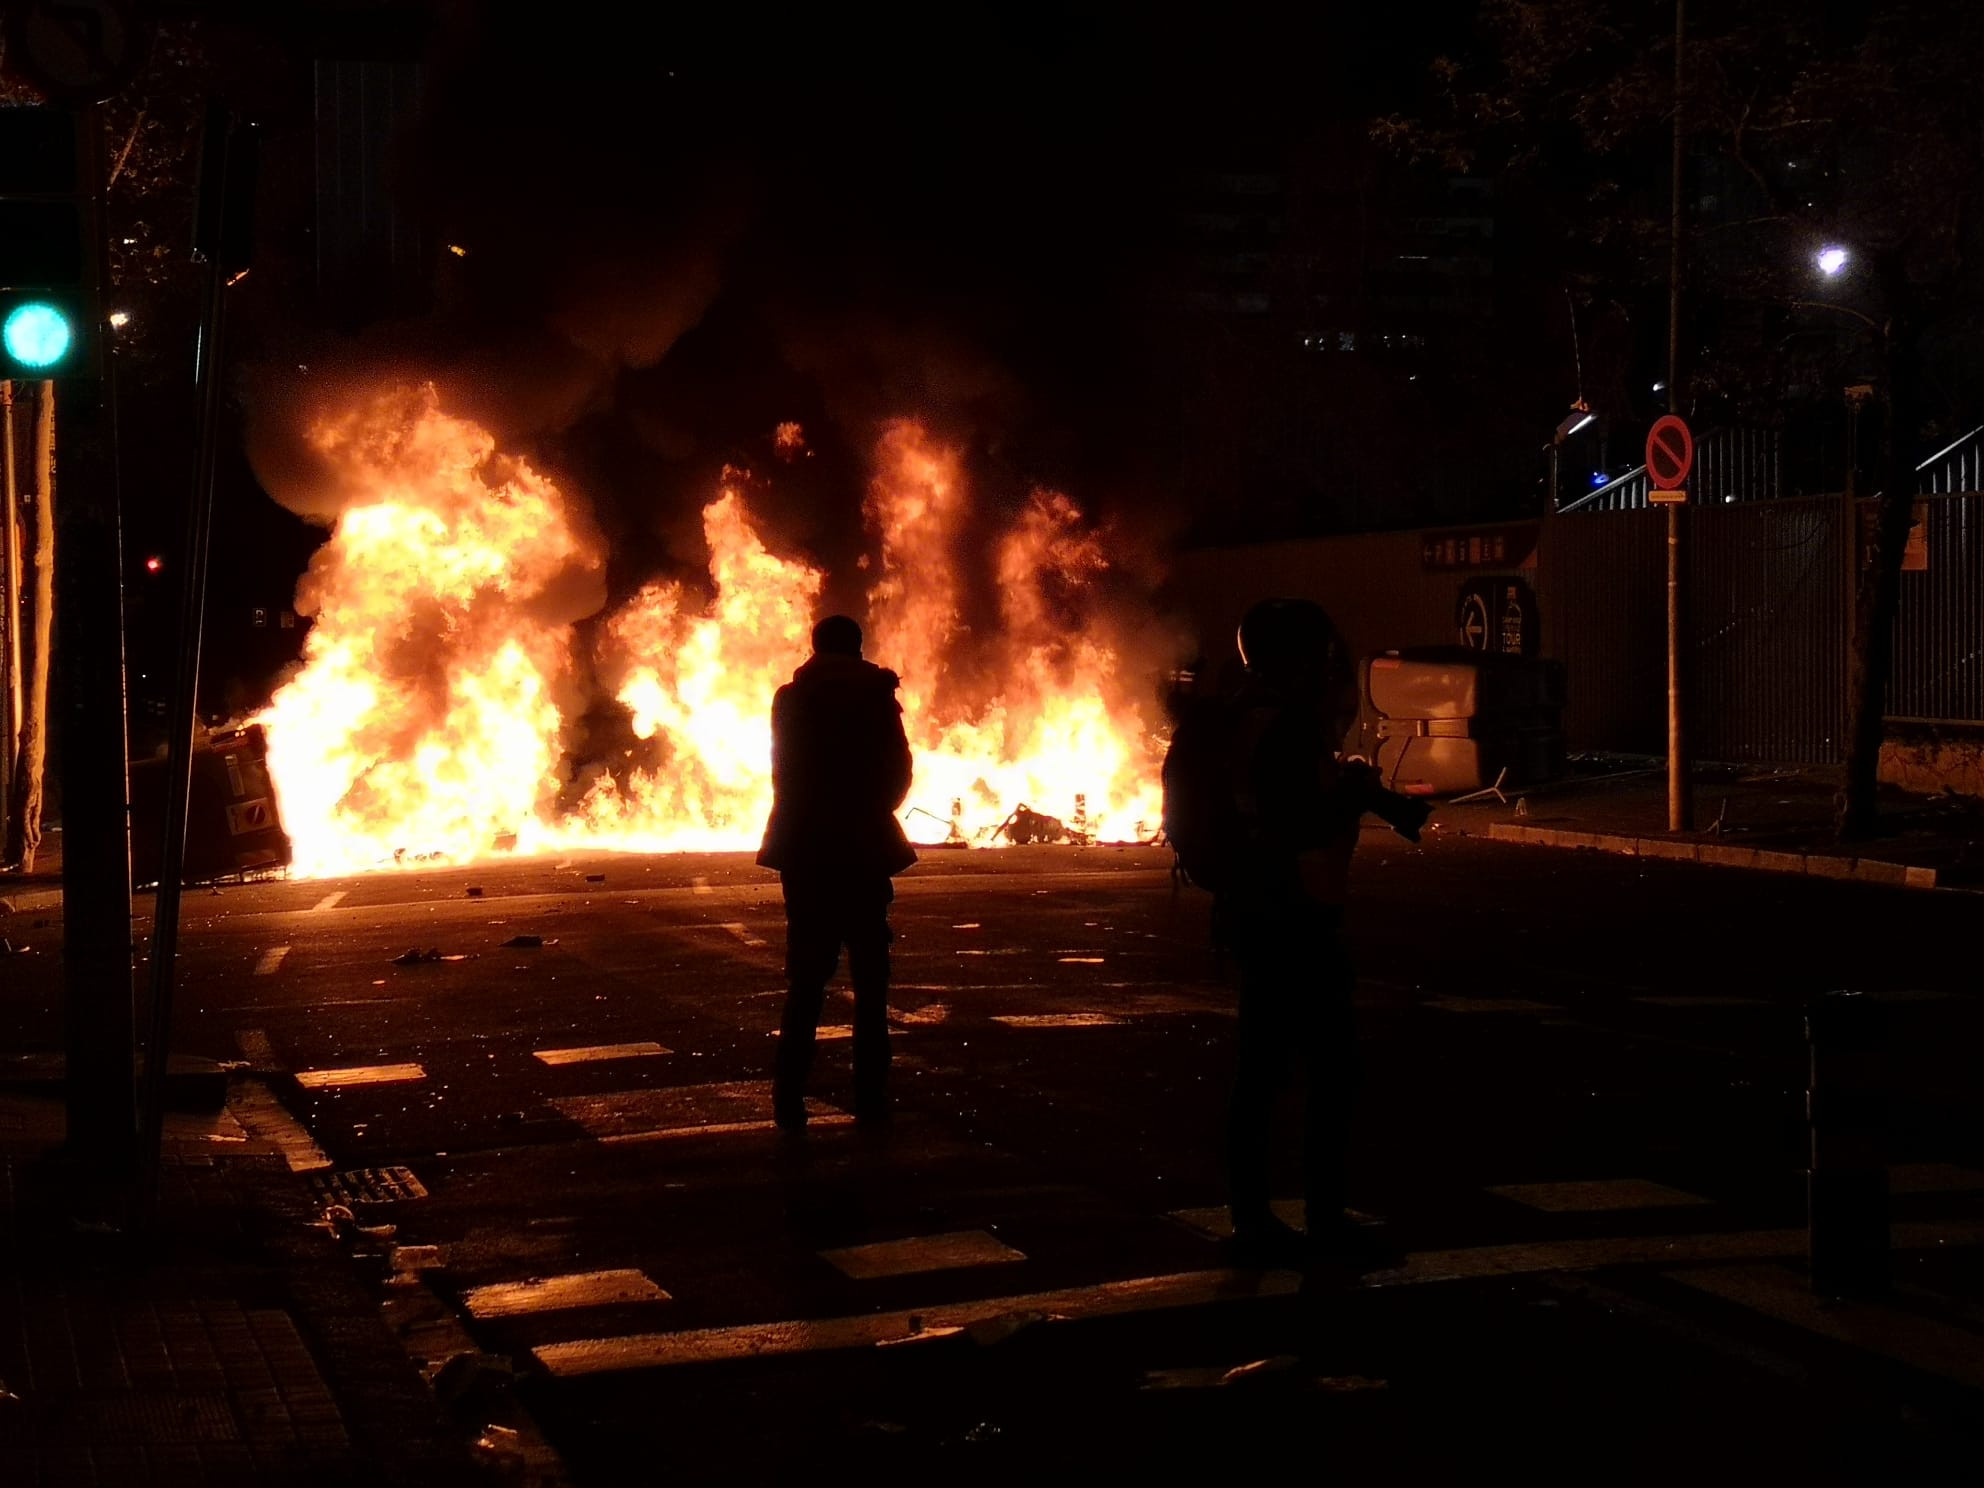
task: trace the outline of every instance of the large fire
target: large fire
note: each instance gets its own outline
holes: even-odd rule
[[[617,610],[583,627],[603,573],[604,551],[569,498],[522,460],[501,456],[488,432],[441,409],[431,387],[387,394],[310,427],[311,445],[358,497],[345,508],[298,590],[298,609],[313,617],[301,669],[260,715],[297,873],[311,875],[583,846],[644,851],[755,848],[770,805],[770,696],[804,658],[825,575],[768,549],[752,522],[744,473],[732,471],[702,514],[709,555],[709,599],[674,582],[651,582]],[[898,671],[916,774],[903,819],[914,841],[999,845],[1018,806],[1061,819],[1077,838],[1130,841],[1154,833],[1160,810],[1148,678],[1126,669],[1094,584],[1109,564],[1100,537],[1066,495],[1039,491],[986,552],[958,455],[906,419],[884,430],[865,507],[881,559],[868,595],[866,656]],[[618,702],[626,733],[611,749],[576,744],[588,696],[604,692]],[[975,578],[998,593],[997,633],[968,625],[966,590]]]

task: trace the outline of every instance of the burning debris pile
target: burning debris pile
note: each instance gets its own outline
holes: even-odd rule
[[[466,861],[500,850],[755,848],[770,805],[770,696],[805,656],[824,573],[766,548],[747,504],[749,477],[733,470],[703,512],[710,581],[708,600],[676,581],[655,581],[586,628],[603,605],[605,552],[582,506],[423,387],[385,393],[309,426],[311,450],[351,495],[299,588],[297,608],[312,618],[301,669],[259,716],[299,874],[345,873],[412,859]],[[898,671],[916,775],[904,817],[914,839],[995,845],[1013,841],[1015,812],[1058,812],[1080,823],[1080,840],[1124,840],[1156,832],[1158,746],[1137,669],[1126,667],[1094,581],[1110,566],[1100,538],[1067,496],[1039,491],[982,553],[959,454],[902,420],[883,431],[864,510],[880,557],[868,590],[867,656]],[[578,723],[605,696],[616,700],[626,726],[613,748],[587,750]],[[966,590],[978,581],[996,592],[997,626],[969,623]]]

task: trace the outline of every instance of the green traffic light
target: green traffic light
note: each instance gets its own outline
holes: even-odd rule
[[[36,370],[53,368],[67,356],[73,341],[73,332],[67,316],[56,306],[43,302],[31,301],[16,306],[6,317],[0,333],[7,354],[17,365]]]

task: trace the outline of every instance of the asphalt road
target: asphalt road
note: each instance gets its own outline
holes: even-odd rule
[[[1713,1440],[1727,1459],[1829,1474],[1938,1449],[1976,1425],[1962,1400],[1927,1401],[1917,1382],[1875,1386],[1847,1359],[1818,1364],[1731,1317],[1716,1262],[1753,1261],[1804,1223],[1804,997],[1831,988],[1906,991],[1894,1157],[1926,1173],[1984,1166],[1984,1110],[1970,1079],[1978,1019],[1974,899],[1434,836],[1419,850],[1372,828],[1359,855],[1353,921],[1367,1067],[1355,1199],[1426,1265],[1395,1287],[1290,1290],[1290,1277],[1232,1278],[1206,1225],[1223,1195],[1216,1159],[1232,995],[1207,947],[1205,899],[1170,884],[1167,853],[1127,848],[935,852],[897,882],[896,1123],[881,1137],[832,1121],[850,1095],[845,1041],[823,1042],[813,1088],[822,1120],[796,1145],[769,1130],[766,1084],[779,1010],[782,916],[775,882],[741,856],[552,859],[195,892],[186,899],[177,1041],[182,1050],[247,1061],[338,1172],[406,1168],[427,1195],[363,1210],[398,1223],[402,1258],[487,1352],[517,1361],[528,1406],[580,1482],[760,1480],[812,1464],[889,1475],[1254,1468],[1328,1443],[1317,1462],[1437,1472],[1633,1448],[1632,1464],[1670,1469]],[[57,920],[8,929],[39,952],[9,959],[0,1028],[14,1048],[54,1047]],[[1621,1262],[1700,1235],[1700,1276],[1548,1262],[1568,1247]],[[1898,1198],[1897,1218],[1929,1224],[1977,1216],[1974,1198],[1946,1192]],[[1237,1364],[1281,1361],[1225,1387],[1204,1388]]]

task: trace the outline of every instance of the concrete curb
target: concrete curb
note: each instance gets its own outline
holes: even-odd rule
[[[1867,882],[1907,888],[1935,889],[1937,885],[1937,870],[1874,859],[1770,850],[1673,838],[1658,838],[1567,830],[1505,822],[1491,823],[1488,835],[1491,840],[1568,848],[1584,848],[1635,856]]]

